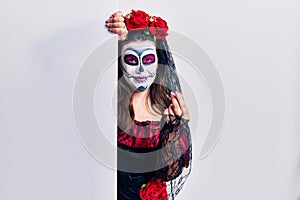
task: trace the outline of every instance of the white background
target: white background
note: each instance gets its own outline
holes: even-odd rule
[[[0,50],[1,54],[0,65],[0,100],[0,200],[41,200],[66,199],[79,200],[114,199],[115,183],[114,171],[103,166],[91,157],[83,147],[77,135],[72,112],[72,96],[73,86],[82,63],[89,53],[113,35],[107,33],[103,23],[118,7],[126,13],[132,8],[139,8],[167,19],[170,29],[186,35],[202,46],[214,62],[223,80],[226,94],[226,119],[222,137],[213,152],[205,160],[197,160],[197,145],[195,145],[195,155],[192,174],[178,198],[180,200],[194,199],[217,200],[223,199],[240,200],[295,200],[299,198],[300,178],[299,129],[299,99],[300,11],[299,0],[281,1],[262,0],[244,1],[233,0],[223,1],[218,0],[206,1],[150,1],[146,0],[114,2],[107,0],[72,1],[68,0],[36,1],[14,1],[2,0],[0,4]]]

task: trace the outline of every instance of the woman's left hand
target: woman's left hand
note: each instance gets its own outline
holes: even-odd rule
[[[186,103],[184,101],[182,93],[176,92],[175,93],[171,92],[171,99],[172,103],[170,105],[166,110],[167,110],[168,114],[179,116],[182,116],[184,119],[189,120],[190,118],[189,110],[188,109]]]

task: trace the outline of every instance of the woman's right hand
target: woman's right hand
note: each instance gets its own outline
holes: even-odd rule
[[[121,40],[125,40],[127,35],[128,31],[124,22],[125,18],[124,20],[123,13],[120,11],[116,11],[118,12],[113,13],[105,22],[109,32],[118,34],[118,39]]]

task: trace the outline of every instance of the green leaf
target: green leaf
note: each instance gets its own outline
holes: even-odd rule
[[[144,30],[145,35],[149,35],[150,33],[150,32],[145,30],[145,32]]]
[[[156,40],[156,36],[154,34],[153,39],[154,43]]]
[[[142,184],[141,188],[145,188],[146,186],[146,184]]]

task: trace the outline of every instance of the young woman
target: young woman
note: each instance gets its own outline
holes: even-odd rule
[[[189,175],[191,170],[192,148],[190,130],[188,124],[190,118],[188,108],[184,101],[178,77],[172,55],[169,49],[166,39],[168,28],[166,21],[159,17],[151,16],[144,12],[133,10],[124,17],[120,11],[113,14],[106,22],[109,31],[118,34],[119,42],[118,85],[118,159],[117,185],[118,200],[162,200],[173,199],[178,194]]]

